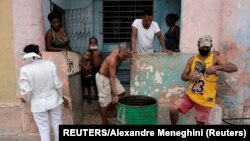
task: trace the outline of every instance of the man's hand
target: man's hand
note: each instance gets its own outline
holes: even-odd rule
[[[117,94],[116,96],[113,97],[112,102],[113,103],[117,103],[119,98]]]
[[[205,72],[207,75],[216,74],[216,67],[215,66],[211,66],[205,69],[207,70]]]
[[[192,74],[189,75],[190,79],[189,77],[190,81],[195,82],[199,80],[201,76],[200,74],[196,75]]]
[[[173,51],[169,50],[164,48],[162,52],[167,53],[171,55],[173,54]]]

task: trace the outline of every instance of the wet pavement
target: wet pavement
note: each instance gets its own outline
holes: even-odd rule
[[[101,125],[102,123],[101,117],[100,114],[100,109],[99,105],[98,100],[92,100],[92,103],[88,103],[86,98],[85,100],[84,98],[84,114],[80,124],[85,125]],[[129,95],[130,90],[128,89],[130,89],[129,84],[122,84],[124,87],[126,91],[126,95]],[[116,117],[109,117],[108,120],[109,120],[109,124],[116,124]],[[91,92],[94,97],[94,92],[92,88],[92,92]],[[111,111],[107,112],[110,113],[110,112]]]

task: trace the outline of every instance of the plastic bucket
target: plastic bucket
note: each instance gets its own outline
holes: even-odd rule
[[[157,115],[158,107],[157,100],[153,98],[148,96],[136,95],[132,95],[130,96],[125,96],[119,99],[117,106],[117,117],[116,121],[118,125],[155,125],[157,122]]]

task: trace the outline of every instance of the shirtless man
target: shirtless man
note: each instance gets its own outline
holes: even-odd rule
[[[93,86],[95,93],[94,99],[97,100],[98,98],[98,93],[97,89],[95,76],[98,71],[99,73],[99,71],[101,67],[101,65],[103,61],[103,56],[102,52],[98,49],[98,42],[97,38],[93,37],[92,36],[89,40],[89,49],[92,53],[92,62],[91,60],[92,68],[92,78]]]
[[[101,109],[100,110],[103,124],[108,124],[107,115],[107,109],[108,105],[112,103],[113,104],[117,103],[119,98],[120,97],[125,95],[125,90],[118,79],[116,78],[116,74],[119,67],[121,63],[131,56],[131,46],[130,44],[126,42],[122,42],[117,49],[113,50],[110,55],[106,58],[101,66],[100,71],[96,74],[96,78],[97,86],[99,93],[99,101]]]

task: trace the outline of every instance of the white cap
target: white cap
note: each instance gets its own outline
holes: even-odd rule
[[[200,45],[200,47],[211,46],[212,46],[212,39],[211,35],[204,35],[200,37],[198,41],[198,42]]]
[[[36,59],[40,59],[42,57],[37,54],[33,52],[30,53],[26,53],[23,55],[23,59],[30,59],[34,57]]]

